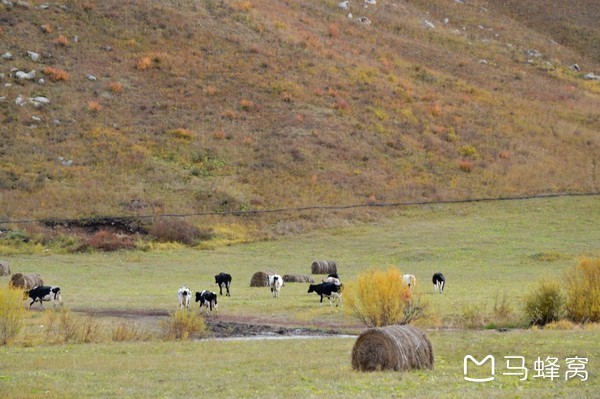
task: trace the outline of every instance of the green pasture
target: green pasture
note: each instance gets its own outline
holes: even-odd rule
[[[22,348],[0,346],[0,398],[195,398],[204,397],[237,398],[491,398],[597,398],[600,351],[597,332],[567,331],[519,331],[503,332],[491,331],[437,331],[428,333],[434,348],[436,369],[413,371],[405,373],[391,372],[360,373],[352,371],[350,359],[354,338],[237,341],[156,342],[66,345]],[[464,358],[467,354],[479,359],[491,354],[495,360],[495,380],[484,383],[464,381]],[[557,379],[535,377],[534,362],[539,358],[556,357],[560,367]],[[587,376],[566,379],[566,359],[576,356],[589,359],[585,369]],[[505,356],[522,356],[528,369],[527,376],[503,375],[511,371],[506,368]],[[467,376],[481,378],[491,374],[489,363],[485,369],[474,368],[469,362]]]
[[[465,312],[488,311],[503,297],[519,314],[523,295],[541,276],[560,276],[582,256],[600,256],[600,199],[596,197],[560,198],[415,207],[406,208],[385,222],[374,225],[357,225],[314,232],[273,241],[223,247],[213,250],[180,249],[171,251],[74,254],[19,255],[2,257],[10,263],[13,272],[39,272],[47,284],[61,285],[65,305],[72,309],[116,309],[175,310],[177,306],[176,290],[186,283],[192,290],[216,289],[213,276],[222,270],[233,274],[232,298],[222,297],[219,306],[222,314],[277,318],[303,323],[318,320],[353,324],[354,320],[339,309],[317,306],[317,296],[306,294],[307,284],[285,284],[279,300],[272,300],[268,288],[250,288],[250,278],[258,270],[271,270],[281,274],[310,274],[310,265],[315,260],[335,260],[343,282],[349,282],[367,268],[395,266],[417,277],[416,292],[421,294],[440,323],[454,326],[453,319]],[[448,280],[444,296],[434,296],[430,278],[435,271],[442,271]],[[6,284],[9,277],[0,277],[0,284]],[[314,276],[318,282],[322,276]]]
[[[522,326],[522,297],[540,276],[561,276],[580,256],[600,256],[600,199],[597,196],[410,207],[400,210],[384,223],[323,230],[273,241],[223,247],[212,250],[180,249],[168,251],[3,256],[14,272],[39,272],[47,284],[61,285],[65,306],[74,311],[173,311],[177,309],[176,290],[185,283],[193,290],[216,289],[213,276],[222,270],[233,274],[232,297],[219,297],[221,317],[249,318],[254,321],[356,330],[359,322],[339,307],[318,306],[318,296],[306,293],[307,284],[285,284],[279,299],[272,299],[268,288],[250,288],[251,275],[258,270],[272,270],[280,274],[309,274],[312,260],[336,260],[343,283],[369,268],[393,266],[417,276],[416,292],[428,303],[432,316],[418,324],[427,329],[435,348],[435,370],[408,373],[353,373],[350,367],[352,337],[283,341],[199,341],[46,345],[30,337],[43,326],[43,312],[29,312],[24,333],[30,338],[0,348],[0,397],[197,397],[204,394],[221,397],[597,397],[599,361],[598,329],[520,331],[464,330],[465,324],[479,328],[495,323],[492,316],[494,304],[503,299],[511,314],[511,322]],[[497,369],[502,372],[503,356],[524,356],[531,366],[537,357],[588,356],[589,381],[534,379],[519,381],[518,377],[498,375],[494,382],[477,385],[463,380],[462,360],[468,354],[481,357],[490,354],[497,356]],[[448,281],[444,295],[434,295],[430,279],[433,272],[442,271]],[[7,284],[8,277],[0,277],[0,284]]]

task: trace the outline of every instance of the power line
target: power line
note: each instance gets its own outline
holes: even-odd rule
[[[446,200],[424,201],[410,201],[379,203],[371,202],[358,204],[340,205],[315,205],[309,206],[251,210],[227,211],[218,212],[216,211],[209,212],[187,213],[178,214],[174,213],[166,214],[138,215],[94,216],[68,219],[56,218],[9,220],[0,221],[0,225],[13,224],[18,224],[41,223],[53,225],[64,224],[72,224],[83,225],[101,220],[114,221],[127,221],[158,218],[181,218],[215,216],[249,216],[265,214],[301,212],[316,210],[323,210],[327,211],[344,210],[362,208],[377,208],[419,206],[482,202],[509,201],[564,197],[589,196],[599,196],[600,192],[588,192],[586,193],[553,193],[522,196],[498,197],[458,199]]]

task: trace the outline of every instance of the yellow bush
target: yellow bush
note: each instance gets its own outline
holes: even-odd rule
[[[600,322],[600,258],[592,259],[588,258],[584,258],[568,272],[566,279],[568,292],[566,306],[567,314],[570,319],[576,322]]]
[[[419,304],[418,300],[413,300],[411,292],[402,280],[402,274],[399,269],[391,267],[386,270],[370,270],[358,276],[357,280],[344,287],[344,301],[348,309],[368,327],[376,327],[395,324],[406,324],[423,316],[425,308]]]
[[[170,318],[162,323],[163,330],[165,339],[174,339],[178,340],[185,339],[189,339],[193,336],[202,336],[206,334],[206,327],[203,318],[196,312],[185,310],[178,310],[172,314]]]
[[[547,279],[543,279],[538,282],[537,286],[528,293],[525,298],[525,312],[531,323],[535,325],[543,325],[560,320],[564,312],[565,297],[561,290],[561,285],[559,281]]]
[[[23,304],[23,291],[1,287],[0,290],[0,344],[6,345],[10,340],[15,338],[20,331],[23,324],[24,311]]]

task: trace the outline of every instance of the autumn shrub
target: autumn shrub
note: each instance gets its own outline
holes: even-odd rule
[[[199,228],[191,224],[184,220],[168,218],[158,218],[153,224],[150,229],[149,233],[156,241],[163,242],[177,242],[188,245],[195,245],[199,240],[210,238],[210,231],[203,231]]]
[[[567,273],[566,280],[567,293],[566,310],[568,318],[576,322],[600,322],[600,258],[591,259],[589,258],[584,258]]]
[[[102,106],[100,102],[97,100],[91,100],[93,101],[89,101],[88,104],[87,108],[89,112],[93,113],[97,113],[101,111],[102,110]]]
[[[134,323],[124,322],[119,324],[113,329],[111,339],[115,342],[140,341],[148,340],[152,337],[150,334],[141,332]]]
[[[108,86],[110,91],[116,94],[124,92],[123,91],[123,85],[119,82],[115,81],[111,81]]]
[[[564,313],[565,297],[561,290],[561,286],[560,281],[548,279],[543,279],[538,281],[537,285],[525,296],[525,304],[524,309],[530,323],[536,325],[543,325],[560,320]]]
[[[145,57],[140,58],[137,63],[136,65],[136,69],[142,71],[146,70],[152,67],[153,63],[151,58],[147,56],[143,56]]]
[[[96,232],[88,239],[88,244],[91,248],[104,251],[111,252],[109,251],[127,250],[135,248],[135,242],[130,236],[117,234],[104,229]]]
[[[42,71],[48,78],[49,80],[54,82],[59,81],[66,81],[70,79],[70,74],[62,69],[50,67],[45,67]]]
[[[462,159],[458,161],[458,166],[461,171],[468,173],[472,172],[474,168],[474,162],[469,160]]]
[[[350,312],[369,327],[377,327],[395,324],[407,324],[424,316],[425,308],[417,298],[413,298],[412,294],[407,285],[403,283],[402,274],[399,269],[391,267],[386,270],[371,270],[359,275],[356,281],[349,283],[344,288],[344,300]]]
[[[204,320],[199,313],[182,309],[171,314],[170,318],[161,322],[161,324],[163,331],[163,337],[168,340],[185,340],[194,337],[202,337],[206,335],[206,326]]]
[[[23,324],[24,313],[23,302],[23,291],[16,289],[10,289],[6,287],[0,287],[0,344],[5,345],[17,336],[21,329]]]
[[[65,47],[69,45],[69,39],[63,35],[60,35],[56,38],[55,43],[60,46]]]
[[[80,335],[79,326],[80,324],[76,318],[68,308],[62,308],[59,310],[52,309],[44,312],[44,323],[46,335],[46,342],[55,343],[78,342]]]

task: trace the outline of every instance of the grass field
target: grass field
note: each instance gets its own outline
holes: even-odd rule
[[[174,251],[105,253],[70,255],[17,255],[5,257],[14,272],[40,272],[47,283],[61,285],[65,306],[75,310],[173,311],[177,306],[176,289],[186,283],[192,290],[215,289],[213,275],[223,270],[233,274],[232,298],[220,298],[219,306],[222,317],[250,317],[256,321],[303,326],[330,326],[334,328],[356,328],[358,322],[341,308],[318,306],[318,297],[306,294],[306,284],[286,284],[279,300],[272,299],[267,288],[249,288],[250,277],[258,270],[269,269],[280,273],[309,274],[313,259],[335,259],[343,281],[348,282],[366,268],[395,266],[418,277],[417,290],[429,304],[432,316],[419,324],[427,329],[435,351],[435,371],[360,374],[350,370],[350,355],[354,338],[269,341],[248,341],[150,342],[47,345],[41,342],[39,331],[44,312],[32,312],[27,315],[27,327],[15,343],[0,348],[0,396],[12,398],[57,397],[167,397],[211,394],[226,397],[443,397],[593,397],[597,395],[599,366],[598,329],[494,331],[478,328],[500,324],[493,308],[503,298],[509,314],[507,324],[523,325],[522,297],[540,276],[559,276],[582,256],[600,256],[600,200],[596,197],[570,197],[560,198],[404,208],[384,223],[325,230],[283,240],[224,247],[209,251],[178,249]],[[480,384],[463,381],[463,358],[469,354],[481,359],[489,353],[496,357],[496,381]],[[534,378],[533,362],[538,358],[557,357],[562,364],[560,380]],[[588,381],[565,380],[566,357],[588,357]],[[531,376],[524,382],[519,377],[502,375],[506,370],[505,356],[524,356]],[[434,271],[442,271],[448,280],[444,296],[433,295],[429,279]],[[8,277],[1,277],[0,284],[7,284]]]

